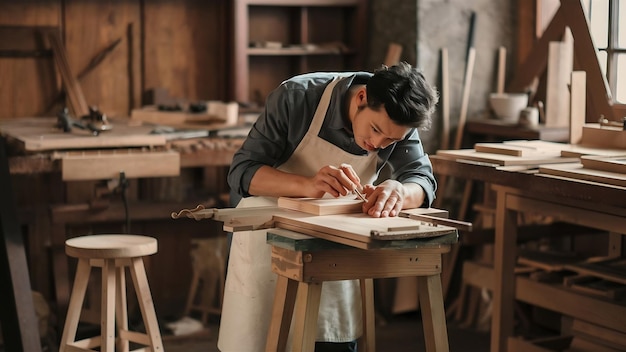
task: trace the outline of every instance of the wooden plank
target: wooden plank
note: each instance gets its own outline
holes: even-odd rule
[[[595,276],[585,275],[576,275],[574,276],[569,276],[564,278],[563,283],[565,286],[580,292],[601,297],[609,300],[620,301],[626,294],[626,286],[612,281],[604,280]]]
[[[533,165],[559,163],[569,163],[577,161],[579,160],[576,158],[564,158],[560,156],[544,155],[539,154],[528,157],[520,157],[505,155],[478,152],[472,149],[465,149],[461,150],[437,150],[436,155],[457,160],[464,160],[473,161],[503,166],[520,165]]]
[[[614,156],[620,156],[625,155],[626,150],[622,149],[608,148],[604,148],[595,146],[581,145],[569,145],[561,151],[561,155],[568,158],[575,157],[580,157],[584,155],[592,155],[609,157]]]
[[[581,140],[581,144],[586,145],[605,148],[617,148],[626,149],[626,132],[622,128],[611,126],[602,126],[598,123],[589,123],[584,125]]]
[[[465,124],[467,116],[471,86],[476,55],[476,50],[474,47],[470,47],[469,49],[464,80],[462,95],[461,109],[458,122],[457,127],[456,135],[453,147],[455,149],[460,149],[462,146],[462,139],[464,134]]]
[[[561,127],[568,126],[570,118],[569,113],[570,93],[568,87],[573,66],[573,59],[572,44],[564,42],[551,42],[549,46],[546,100],[545,121],[546,127]]]
[[[506,71],[506,55],[507,53],[506,48],[501,46],[498,50],[498,55],[497,78],[497,86],[496,93],[500,94],[504,93],[505,89],[504,90],[505,85]]]
[[[193,129],[200,129],[217,130],[236,125],[238,118],[238,107],[237,103],[206,102],[207,111],[200,113],[194,113],[182,111],[161,111],[155,106],[146,106],[139,109],[133,109],[131,113],[131,120],[146,122],[159,125],[164,125],[178,128]]]
[[[382,218],[373,218],[365,214],[350,214],[315,216],[309,214],[295,213],[273,215],[277,227],[282,227],[281,224],[293,225],[301,228],[303,233],[308,234],[307,229],[311,229],[315,231],[366,243],[375,240],[391,240],[421,238],[425,238],[453,233],[457,230],[449,226],[421,225],[420,221],[402,217]]]
[[[88,132],[74,128],[71,133],[65,133],[56,126],[56,118],[41,118],[27,118],[0,120],[0,132],[14,140],[24,151],[36,151],[68,149],[109,148],[149,146],[163,146],[167,143],[164,135],[150,134],[153,128],[149,126],[130,126],[126,120],[112,120],[113,129],[102,133],[97,137]]]
[[[622,174],[604,171],[589,169],[584,168],[581,163],[564,163],[566,164],[544,165],[539,166],[539,173],[559,176],[608,184],[617,186],[626,187],[626,174]]]
[[[540,150],[535,147],[522,145],[518,145],[510,143],[509,144],[503,143],[476,143],[474,147],[474,151],[480,152],[497,154],[514,156],[523,157],[528,157],[533,155],[542,154]],[[561,155],[559,150],[556,155],[557,156]]]
[[[278,197],[278,206],[281,208],[294,210],[304,212],[309,214],[318,215],[350,214],[355,213],[362,213],[362,209],[363,201],[359,199],[355,199],[353,195],[349,195],[345,197],[335,198],[300,198]]]
[[[450,129],[450,95],[449,72],[448,48],[441,48],[441,100],[442,122],[442,137],[440,149],[449,149]]]
[[[626,259],[620,258],[614,258],[603,261],[583,263],[574,263],[566,265],[565,269],[584,275],[594,276],[605,280],[619,283],[626,286],[626,275],[625,271],[626,267]]]
[[[571,144],[581,144],[583,127],[586,121],[586,71],[574,71],[571,75],[571,88],[570,111],[571,112],[569,129],[570,133],[569,142]]]
[[[384,64],[387,66],[391,66],[396,64],[399,63],[403,49],[402,45],[395,43],[391,42],[393,43],[389,43],[387,52],[385,57]]]
[[[624,150],[624,154],[620,156],[593,156],[589,155],[580,157],[583,167],[589,169],[612,172],[617,173],[626,174],[626,150]]]
[[[65,153],[60,156],[61,162],[62,179],[65,181],[118,179],[123,171],[126,178],[134,178],[165,177],[178,176],[180,173],[180,155],[172,151],[143,151],[121,150],[123,151],[111,150],[113,151],[83,152]]]
[[[574,319],[572,325],[572,332],[579,336],[583,336],[591,340],[598,342],[602,342],[607,345],[622,350],[626,350],[626,334],[607,328],[592,324],[580,319]]]

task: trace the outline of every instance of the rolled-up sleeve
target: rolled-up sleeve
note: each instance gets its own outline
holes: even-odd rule
[[[404,140],[397,143],[389,156],[388,161],[392,173],[391,178],[402,183],[415,183],[421,186],[424,190],[426,197],[422,207],[430,207],[435,198],[435,194],[437,185],[433,172],[432,165],[428,156],[424,151],[423,146],[419,137],[417,130],[413,130]]]

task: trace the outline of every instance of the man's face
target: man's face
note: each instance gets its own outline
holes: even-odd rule
[[[355,141],[361,148],[369,152],[374,152],[387,147],[393,143],[403,140],[411,129],[408,127],[396,125],[391,119],[384,108],[377,111],[370,108],[365,104],[361,104],[356,114],[352,125]]]

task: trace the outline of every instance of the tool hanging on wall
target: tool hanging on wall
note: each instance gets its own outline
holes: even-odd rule
[[[108,121],[106,115],[100,112],[97,107],[91,106],[93,107],[89,107],[89,114],[83,116],[78,120],[71,117],[67,107],[57,114],[57,127],[62,129],[65,132],[71,132],[74,127],[84,130],[90,131],[94,136],[98,136],[102,132],[111,130],[114,127]]]

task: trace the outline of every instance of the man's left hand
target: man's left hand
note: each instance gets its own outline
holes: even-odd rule
[[[366,194],[367,200],[363,206],[363,212],[373,217],[393,217],[397,216],[403,208],[404,200],[406,191],[403,184],[394,180],[387,180],[377,186],[369,185],[364,186],[364,193]]]

